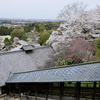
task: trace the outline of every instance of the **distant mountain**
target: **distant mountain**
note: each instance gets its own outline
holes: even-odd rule
[[[0,18],[0,20],[10,20],[23,21],[37,21],[41,22],[45,21],[49,21],[54,22],[52,21],[56,21],[58,20],[50,19],[23,19],[17,18],[19,19],[15,18]]]

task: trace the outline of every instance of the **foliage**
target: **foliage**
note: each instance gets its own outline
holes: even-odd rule
[[[17,29],[21,29],[21,26],[17,25],[19,26],[14,27]]]
[[[30,39],[32,43],[33,42],[37,43],[37,40],[39,36],[38,37],[39,33],[37,32],[31,32],[27,33],[27,41],[28,39],[30,43]]]
[[[100,60],[100,37],[95,41],[96,49],[95,54],[96,60]]]
[[[37,39],[35,38],[38,37],[38,32],[34,32],[30,33],[27,33],[27,37],[30,38],[34,39],[33,40]]]
[[[46,42],[50,35],[51,34],[43,32],[40,36],[37,42],[41,45],[43,45],[44,44],[45,46],[45,42]]]
[[[26,40],[26,35],[24,31],[25,30],[19,29],[14,29],[11,33],[11,39],[12,41],[14,37],[18,37],[19,39]]]
[[[24,31],[26,32],[30,32],[32,28],[31,25],[32,24],[27,24],[29,25],[24,26]]]
[[[40,45],[46,45],[46,41],[49,37],[53,30],[56,30],[59,26],[61,22],[61,21],[57,22],[35,22],[31,24],[29,24],[25,26],[24,25],[24,30],[27,34],[27,37],[30,38],[34,41],[36,38],[37,37],[41,37],[38,39],[38,43],[40,43]]]
[[[4,42],[6,46],[9,46],[11,43],[9,39],[7,38],[5,38]]]
[[[95,42],[97,48],[100,49],[100,36]]]
[[[14,47],[10,45],[8,48],[8,50],[10,50],[14,48]]]
[[[95,60],[100,60],[100,49],[97,49],[95,53]]]
[[[71,61],[67,59],[65,60],[61,58],[59,58],[56,64],[56,66],[60,66],[67,65],[71,65],[73,63]]]
[[[8,28],[8,27],[1,26],[0,29],[0,35],[10,35],[13,30],[13,28],[12,27]]]
[[[12,24],[12,21],[10,20],[0,20],[0,24]]]
[[[58,28],[61,22],[61,21],[57,22],[35,22],[31,24],[29,24],[25,26],[24,27],[24,31],[27,32],[31,32],[29,31],[34,30],[36,32],[43,32],[45,30],[53,30],[51,29],[56,30]]]

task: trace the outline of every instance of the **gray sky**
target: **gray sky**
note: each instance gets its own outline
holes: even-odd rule
[[[64,6],[71,3],[75,1],[81,1],[88,5],[88,9],[90,9],[95,8],[97,4],[100,5],[100,0],[0,0],[0,18],[14,18],[29,19],[56,19],[57,16],[60,11]]]

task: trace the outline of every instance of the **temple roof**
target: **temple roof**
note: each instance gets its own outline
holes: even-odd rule
[[[100,81],[100,61],[95,61],[97,62],[92,62],[79,64],[67,66],[54,68],[47,69],[34,71],[31,71],[23,73],[16,73],[5,82],[7,83],[32,83],[30,82],[34,83],[36,82],[37,84],[37,82],[41,83],[46,82],[87,82]]]
[[[52,59],[51,56],[52,55],[53,57],[54,53],[53,49],[49,46],[43,47],[42,46],[38,48],[34,48],[34,49],[31,53],[27,53],[23,50],[16,51],[12,51],[3,53],[0,53],[0,86],[1,86],[5,85],[5,81],[11,76],[14,74],[12,73],[24,72],[28,71],[37,70],[39,68],[44,68],[44,67],[46,63],[46,61],[48,61]]]

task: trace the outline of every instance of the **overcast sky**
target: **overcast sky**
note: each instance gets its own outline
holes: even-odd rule
[[[88,9],[90,9],[95,8],[97,4],[100,5],[100,0],[0,0],[0,18],[13,18],[28,19],[56,19],[57,16],[60,11],[61,9],[62,11],[62,8],[66,5],[76,1],[81,1],[88,5]]]

